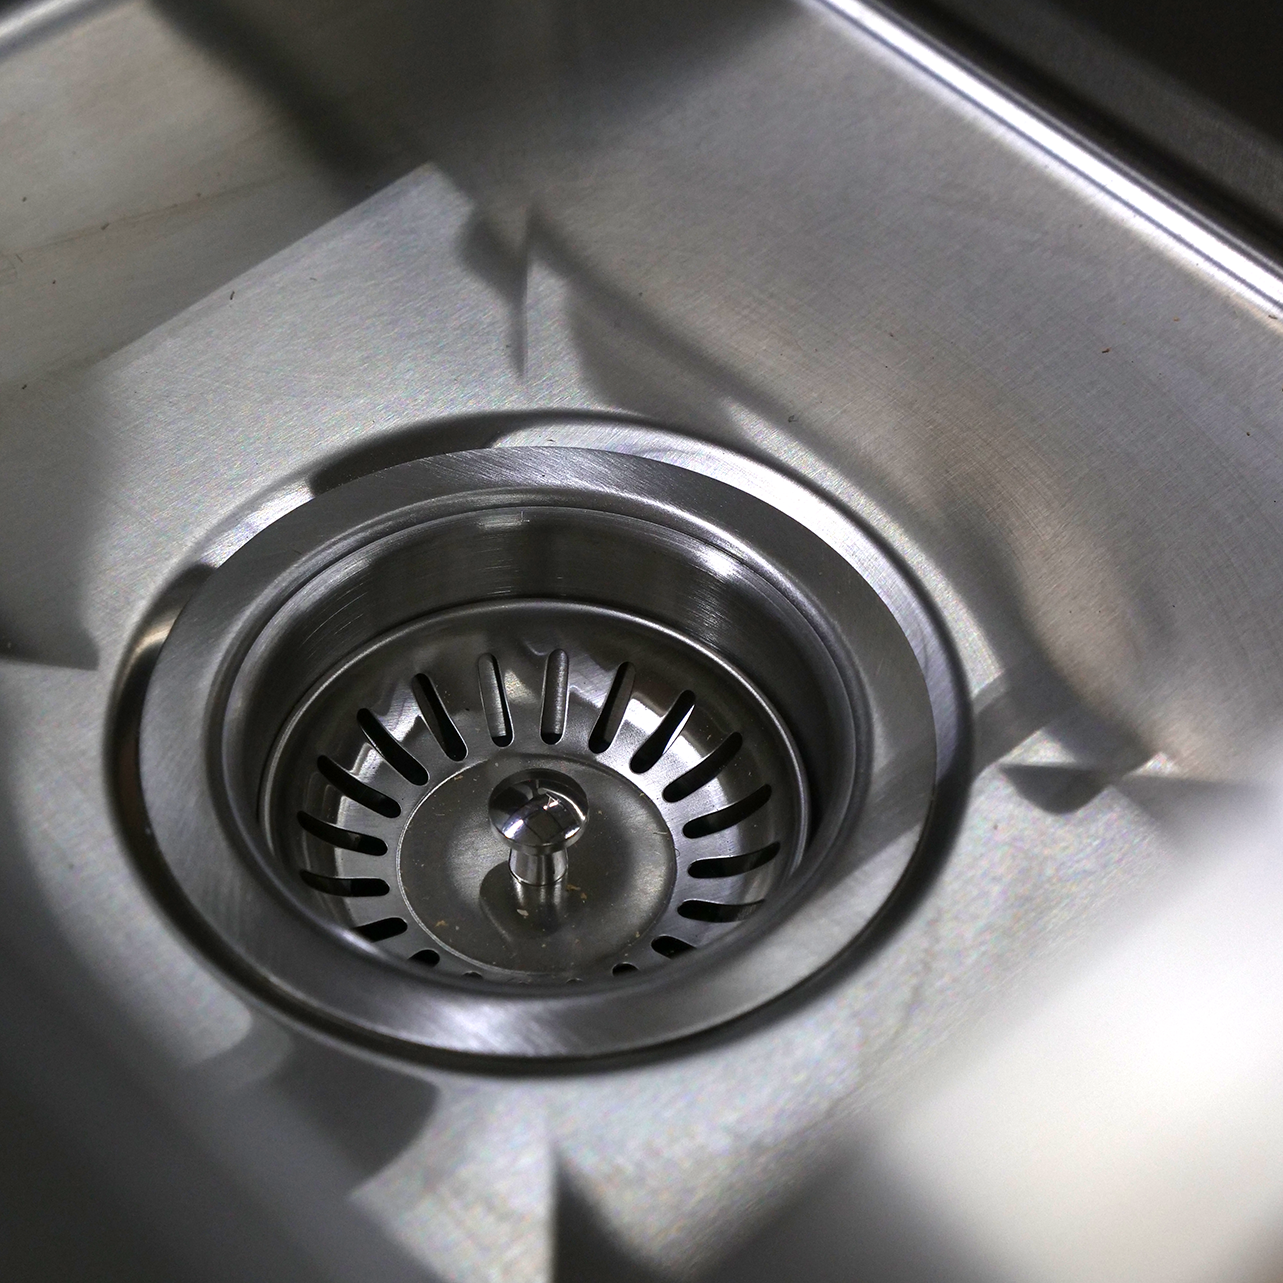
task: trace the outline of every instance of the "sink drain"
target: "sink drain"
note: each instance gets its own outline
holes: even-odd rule
[[[710,451],[721,480],[687,467],[592,450],[540,447],[465,452],[398,466],[336,488],[269,526],[208,579],[183,612],[161,652],[142,711],[140,777],[156,843],[180,891],[242,975],[295,1007],[354,1031],[440,1051],[522,1057],[579,1057],[656,1045],[727,1020],[785,991],[838,955],[872,920],[925,842],[942,779],[956,765],[958,701],[947,653],[917,595],[874,543],[828,506],[780,480],[784,503],[767,502],[758,466]]]

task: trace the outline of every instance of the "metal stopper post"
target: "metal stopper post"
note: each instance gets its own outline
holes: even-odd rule
[[[580,838],[588,821],[588,803],[586,794],[580,785],[563,773],[547,770],[521,772],[504,780],[493,790],[489,802],[490,819],[498,834],[510,848],[509,869],[516,882],[532,886],[548,886],[562,881],[567,871],[567,848]]]

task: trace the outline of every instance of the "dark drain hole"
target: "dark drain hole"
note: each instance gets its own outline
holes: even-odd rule
[[[381,856],[387,853],[386,843],[376,837],[344,829],[300,811],[297,815],[298,822],[304,830],[321,840],[336,847],[371,856]]]
[[[662,794],[664,801],[671,803],[681,801],[712,781],[737,755],[744,741],[740,732],[733,732],[721,744],[699,763],[667,785]]]
[[[683,834],[688,838],[694,839],[718,833],[730,828],[748,818],[765,805],[771,795],[771,785],[765,784],[746,797],[724,808],[689,821],[683,828]]]
[[[407,923],[402,919],[393,917],[383,919],[356,927],[355,930],[366,939],[372,942],[379,942],[404,933],[407,929]]]
[[[467,755],[467,746],[449,714],[435,686],[426,674],[420,673],[413,678],[411,685],[425,722],[444,754],[453,761],[462,761]]]
[[[425,966],[435,966],[439,964],[440,960],[440,955],[435,949],[427,948],[418,951],[410,956],[410,960]]]
[[[308,870],[300,870],[300,878],[309,887],[327,894],[348,897],[374,897],[388,895],[390,888],[386,882],[377,878],[345,878],[318,874]]]
[[[743,904],[727,904],[697,900],[687,900],[678,907],[678,914],[688,919],[712,923],[725,923],[741,921],[755,911],[761,905],[761,901]]]
[[[654,939],[651,946],[654,951],[667,958],[674,958],[692,950],[696,947],[673,936],[661,936]]]
[[[685,690],[680,694],[652,733],[633,755],[629,765],[634,773],[641,774],[650,770],[662,758],[684,726],[695,706],[696,700],[693,691]]]
[[[692,863],[688,871],[691,877],[703,879],[731,877],[741,875],[766,864],[778,854],[780,847],[780,842],[773,842],[761,849],[736,856],[703,858]]]
[[[396,801],[358,779],[326,755],[321,755],[317,760],[318,771],[331,784],[351,800],[387,818],[393,819],[399,817],[401,810]]]
[[[360,709],[357,714],[358,724],[372,746],[396,772],[413,785],[422,786],[428,782],[428,772],[392,735],[369,709]]]
[[[617,671],[611,687],[589,739],[589,749],[595,754],[602,754],[613,743],[631,699],[636,670],[632,663],[625,662]]]

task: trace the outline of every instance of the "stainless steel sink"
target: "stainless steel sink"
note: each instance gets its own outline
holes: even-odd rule
[[[0,704],[8,723],[3,779],[12,950],[162,1103],[195,1153],[234,1184],[317,1277],[370,1278],[370,1267],[455,1280],[706,1276],[819,1175],[850,1136],[1035,971],[1179,868],[1190,815],[1254,771],[1283,711],[1283,530],[1277,424],[1283,282],[1264,259],[877,9],[841,4],[543,5],[50,3],[1,16],[0,382],[6,458],[0,514]],[[624,1060],[548,1068],[420,1054],[323,1023],[226,965],[150,853],[136,790],[136,711],[175,616],[210,575],[273,523],[377,470],[464,449],[586,447],[700,472],[721,456],[751,461],[855,523],[914,586],[960,665],[970,765],[956,830],[877,930],[785,995],[711,1032]]]

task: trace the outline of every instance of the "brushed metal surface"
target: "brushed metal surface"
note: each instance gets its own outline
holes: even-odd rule
[[[424,8],[419,33],[333,10],[258,5],[253,29],[272,25],[295,73],[369,120],[390,122],[436,165],[419,169],[112,354],[6,391],[0,704],[7,729],[3,784],[14,895],[36,896],[112,1011],[148,1032],[182,1074],[318,1099],[300,1066],[327,1059],[304,1029],[279,1025],[195,954],[148,893],[114,816],[101,749],[125,664],[151,656],[188,584],[281,514],[371,466],[471,443],[476,429],[529,443],[589,444],[567,414],[618,413],[615,449],[679,458],[686,445],[641,431],[655,424],[769,460],[879,533],[926,585],[966,664],[977,732],[969,814],[931,891],[871,958],[765,1023],[661,1065],[553,1080],[476,1080],[371,1056],[349,1058],[370,1098],[392,1101],[396,1083],[432,1083],[440,1097],[385,1106],[387,1144],[352,1179],[353,1197],[393,1238],[449,1279],[549,1277],[557,1206],[583,1207],[613,1251],[653,1273],[697,1274],[821,1162],[841,1120],[873,1110],[983,1008],[1179,858],[1179,805],[1203,786],[1249,772],[1283,705],[1278,320],[1265,291],[1243,292],[1207,246],[1195,247],[1020,131],[897,47],[827,11],[782,3],[711,9],[693,30],[671,16],[614,23],[587,5],[576,28],[540,7],[505,44],[481,18],[427,41],[441,10]],[[119,342],[69,337],[76,313],[41,330],[35,302],[5,313],[31,340],[30,369],[50,370]],[[198,294],[212,285],[146,231],[142,259]],[[121,152],[111,131],[96,150],[110,176],[135,182],[150,160]],[[501,46],[501,57],[443,112],[425,112],[477,69],[469,51]],[[178,291],[137,323],[145,328],[190,299]],[[330,181],[323,163],[302,184]]]

